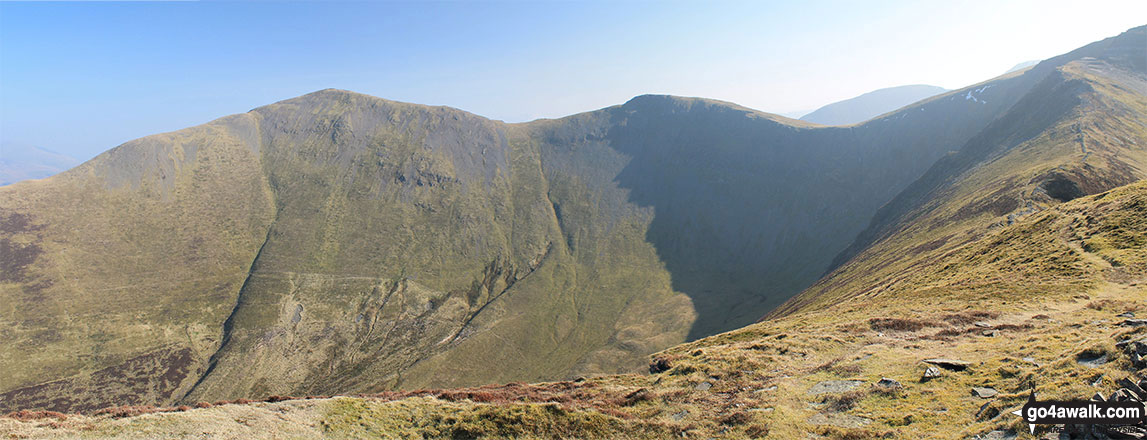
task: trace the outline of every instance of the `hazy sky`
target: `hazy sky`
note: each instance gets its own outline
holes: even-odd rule
[[[807,110],[879,88],[907,84],[931,84],[954,89],[999,75],[1019,62],[1053,56],[1147,22],[1147,1],[920,2],[916,1],[767,2],[432,2],[211,3],[207,2],[133,3],[0,3],[0,145],[36,145],[85,159],[133,138],[186,127],[320,89],[334,87],[402,101],[453,106],[492,118],[514,122],[560,116],[618,104],[645,92],[716,98],[779,114]]]

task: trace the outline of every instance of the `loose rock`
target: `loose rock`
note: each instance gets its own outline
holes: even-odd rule
[[[1090,368],[1094,368],[1098,367],[1107,363],[1108,361],[1106,354],[1102,354],[1095,357],[1086,356],[1088,357],[1077,357],[1076,362],[1083,366]]]
[[[1133,392],[1139,397],[1147,397],[1147,392],[1140,385],[1128,378],[1123,378],[1116,383],[1124,388]]]
[[[937,366],[952,371],[964,371],[972,364],[969,362],[955,359],[939,358],[935,358],[933,359],[925,359],[923,362]]]
[[[899,389],[903,387],[901,383],[894,379],[888,378],[883,378],[875,384],[883,388],[892,389]]]
[[[990,398],[994,397],[998,395],[998,391],[992,388],[988,387],[972,387],[972,394],[980,398]]]
[[[976,439],[981,440],[1013,440],[1017,438],[1017,434],[1013,431],[994,430],[980,436],[977,436]]]

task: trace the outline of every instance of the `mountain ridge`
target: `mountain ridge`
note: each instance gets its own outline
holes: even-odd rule
[[[921,84],[890,87],[879,89],[851,98],[825,105],[801,117],[800,120],[825,125],[850,125],[860,123],[894,111],[900,108],[949,91],[941,87]]]
[[[1112,37],[1088,45],[1068,53],[1037,63],[1031,70],[1049,70],[1066,60],[1088,57],[1099,55],[1104,59],[1130,67],[1133,71],[1147,72],[1147,59],[1135,64],[1136,57],[1125,57],[1128,47],[1133,51],[1136,43],[1147,44],[1147,26],[1132,29],[1116,37]],[[909,198],[918,199],[926,196],[929,190],[915,188],[927,185],[934,186],[943,181],[944,177],[930,177],[926,174],[921,181],[916,182],[905,192],[880,210],[870,226],[857,237],[856,241],[835,258],[831,268],[838,267],[862,249],[868,246],[874,241],[879,239],[874,237],[888,232],[878,230],[883,227],[882,222],[889,223],[884,218],[904,215],[904,206],[920,202],[902,201]],[[930,173],[939,173],[942,165],[934,165]],[[1116,41],[1124,45],[1115,45]]]
[[[24,180],[45,178],[66,170],[80,163],[75,158],[42,148],[28,146],[16,144],[8,144],[0,148],[0,186],[7,185]]]
[[[1111,44],[1113,65],[1086,61],[1088,51],[927,99],[852,127],[819,127],[713,100],[644,95],[619,105],[558,119],[506,124],[452,108],[402,103],[328,88],[190,128],[131,141],[57,177],[0,188],[0,243],[22,256],[0,276],[0,303],[21,308],[22,320],[0,321],[0,330],[15,342],[0,349],[0,367],[14,372],[0,381],[1,411],[34,408],[85,412],[113,403],[160,405],[275,395],[370,393],[499,382],[540,381],[638,370],[651,353],[741,327],[814,283],[878,212],[947,155],[1002,124],[994,123],[1064,68],[1086,77],[1092,66],[1113,75],[1137,64],[1125,47]],[[1101,96],[1118,96],[1099,76]],[[1055,114],[1030,129],[1041,131]]]

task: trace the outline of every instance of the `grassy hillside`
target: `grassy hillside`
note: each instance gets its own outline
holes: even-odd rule
[[[86,411],[114,404],[164,405],[288,394],[369,393],[502,382],[553,380],[641,370],[649,353],[745,325],[814,282],[882,206],[915,181],[931,181],[927,169],[950,150],[998,137],[1019,141],[1026,133],[1055,135],[1078,99],[1134,121],[1142,103],[1116,89],[1138,90],[1138,78],[1118,76],[1138,62],[1118,51],[1132,34],[1100,44],[1110,55],[1092,62],[1086,49],[1031,69],[929,99],[855,127],[817,127],[727,103],[695,98],[640,96],[622,105],[555,120],[508,125],[450,108],[399,103],[344,91],[324,90],[196,127],[125,144],[57,177],[0,188],[0,244],[8,255],[0,274],[0,372],[0,411],[23,409]],[[1139,157],[1105,149],[1097,145],[1089,160],[1117,160],[1094,170],[1111,181],[1047,177],[1050,196],[1075,187],[1087,193],[1136,178]],[[852,297],[846,288],[805,295],[796,304]],[[1130,141],[1122,131],[1080,125],[1083,132]],[[966,146],[955,160],[972,164],[986,156]]]
[[[69,171],[46,180],[20,182],[0,190],[0,247],[4,255],[0,281],[0,361],[0,401],[5,408],[47,408],[96,409],[112,401],[141,404],[177,400],[205,368],[204,361],[219,345],[219,325],[227,318],[272,216],[272,200],[258,166],[257,121],[242,114],[191,129],[144,138],[119,147]]]
[[[1127,72],[1099,59],[1089,58],[1068,64],[1046,79],[1030,94],[958,152],[939,161],[927,173],[879,212],[871,225],[840,258],[846,257],[857,248],[865,250],[770,315],[777,316],[799,310],[813,309],[858,296],[884,295],[886,288],[934,261],[989,234],[992,230],[1062,202],[1140,180],[1147,176],[1147,69]]]
[[[277,397],[263,403],[222,402],[156,411],[151,408],[115,408],[96,415],[14,414],[0,420],[0,432],[23,438],[94,438],[117,436],[248,438],[471,438],[484,436],[531,438],[761,438],[966,438],[976,435],[1012,435],[1027,428],[1009,412],[1023,405],[1032,383],[1041,399],[1087,398],[1097,391],[1108,395],[1121,379],[1141,377],[1117,342],[1144,337],[1144,328],[1123,326],[1120,314],[1145,310],[1147,273],[1147,183],[1141,182],[1052,207],[1000,228],[923,268],[893,294],[858,297],[828,308],[790,315],[679,346],[655,355],[650,375],[620,375],[553,383],[494,385],[467,389],[427,390],[352,397],[297,399]],[[938,378],[922,379],[932,357],[968,361],[963,372],[938,368]],[[989,388],[998,394],[983,398],[972,393],[974,387]]]

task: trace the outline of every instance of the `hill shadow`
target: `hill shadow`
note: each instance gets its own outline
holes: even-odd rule
[[[646,236],[672,276],[672,288],[691,297],[698,315],[687,337],[691,340],[748,325],[817,280],[833,255],[850,240],[856,231],[841,231],[834,220],[851,207],[846,199],[830,196],[818,201],[805,196],[809,193],[832,193],[831,188],[844,182],[822,174],[824,162],[831,168],[836,160],[824,156],[823,144],[840,135],[838,130],[807,131],[757,117],[748,111],[719,102],[663,96],[641,96],[614,110],[606,138],[611,148],[632,158],[615,179],[620,188],[628,189],[629,202],[655,210]]]

